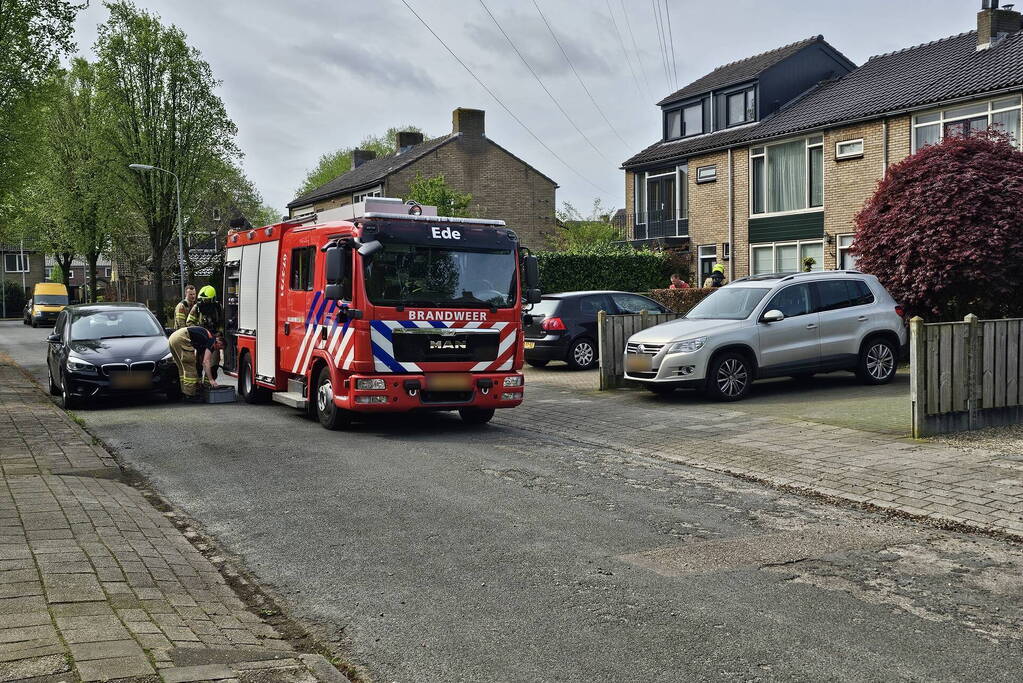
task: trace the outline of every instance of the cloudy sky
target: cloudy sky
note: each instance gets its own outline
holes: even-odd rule
[[[270,205],[283,209],[320,155],[396,125],[415,124],[434,137],[451,131],[451,111],[458,106],[485,109],[487,135],[560,183],[558,198],[587,208],[596,196],[613,208],[624,204],[624,182],[619,163],[659,137],[658,99],[722,64],[818,34],[859,65],[868,57],[973,29],[980,0],[735,0],[731,2],[679,0],[535,0],[597,105],[584,92],[532,0],[482,0],[497,20],[491,19],[480,0],[135,0],[140,5],[183,29],[222,81],[221,94],[238,129],[244,169]],[[96,0],[78,17],[78,48],[88,56],[107,10]],[[451,49],[536,137],[526,130],[485,91],[409,11],[413,8]],[[656,5],[666,34],[669,18],[672,42],[665,45],[671,69],[661,54]],[[549,97],[511,47],[503,29],[559,104]]]

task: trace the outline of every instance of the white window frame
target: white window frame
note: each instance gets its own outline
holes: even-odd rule
[[[698,282],[699,287],[703,287],[703,270],[702,263],[706,260],[712,261],[711,268],[718,262],[717,251],[717,243],[712,244],[698,245],[697,264],[697,277],[700,278]],[[710,254],[704,254],[705,250],[713,250]]]
[[[696,172],[696,183],[699,184],[714,182],[717,180],[716,171],[716,164],[697,167]],[[704,171],[710,171],[706,175]]]
[[[74,267],[72,267],[68,269],[67,278],[69,283],[75,280],[75,271]]]
[[[358,193],[353,194],[353,204],[363,201],[368,197],[378,197],[382,196],[382,190],[383,192],[382,184],[365,190]]]
[[[933,109],[915,114],[912,120],[911,140],[912,152],[918,151],[916,133],[919,128],[936,125],[938,126],[938,142],[940,143],[944,138],[946,123],[969,119],[984,115],[983,112],[945,118],[946,112],[952,110],[971,105],[987,105],[988,128],[990,128],[993,114],[1017,110],[1021,112],[1021,134],[1016,142],[1017,147],[1023,148],[1023,98],[1020,93],[1004,93],[1000,96],[985,100],[980,100],[969,102],[961,102],[938,109]],[[1018,98],[1016,105],[994,109],[994,102],[1010,98],[1011,97]],[[920,117],[929,116],[938,115],[937,120],[923,122],[919,122]]]
[[[823,134],[817,134],[803,137],[780,140],[770,143],[749,148],[749,158],[748,165],[749,171],[748,206],[750,218],[762,218],[775,216],[792,215],[823,212],[826,189],[824,181],[823,164],[822,159],[821,181],[822,204],[818,206],[810,206],[811,191],[810,186],[811,150],[819,148],[823,150]],[[787,211],[782,211],[757,213],[753,213],[755,180],[754,175],[754,158],[764,158],[764,192],[765,210],[767,203],[767,196],[769,165],[767,161],[767,152],[768,148],[791,143],[800,140],[804,142],[804,151],[807,174],[804,179],[804,201],[806,208]],[[762,150],[755,154],[754,150]]]
[[[688,163],[683,163],[676,166],[674,170],[652,174],[648,172],[634,173],[633,204],[633,226],[646,225],[648,221],[638,222],[637,217],[646,215],[646,206],[640,204],[640,187],[644,188],[642,197],[646,200],[648,190],[647,186],[648,180],[667,176],[675,175],[675,206],[676,236],[685,236],[681,231],[680,220],[688,219]]]
[[[836,147],[835,156],[837,160],[863,157],[865,150],[863,138],[858,138],[836,142]],[[859,145],[859,149],[856,151],[849,151],[843,152],[843,147],[847,147],[852,145]]]
[[[801,247],[805,245],[821,245],[822,262],[816,264],[821,272],[823,269],[824,239],[820,238],[806,240],[789,240],[777,242],[755,243],[749,245],[748,262],[749,276],[758,275],[753,270],[754,261],[752,255],[755,249],[762,249],[771,248],[772,252],[772,256],[771,261],[773,270],[768,272],[777,272],[777,248],[787,246],[795,246],[797,255],[797,272],[801,272],[802,266],[799,255],[801,251]],[[817,269],[812,272],[818,272]]]
[[[854,233],[844,233],[835,236],[836,252],[836,269],[842,269],[843,253],[848,251],[854,244]],[[844,238],[849,238],[849,243],[843,246],[842,242]]]
[[[44,278],[47,282],[52,280],[52,275],[54,267],[53,265],[46,265],[44,268]]]
[[[28,253],[16,252],[5,252],[3,262],[4,272],[11,273],[26,273],[30,272],[30,256]],[[7,259],[14,256],[16,265],[16,269],[7,269],[8,262]]]

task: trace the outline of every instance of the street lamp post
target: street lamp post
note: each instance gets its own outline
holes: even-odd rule
[[[183,244],[183,227],[180,200],[180,186],[178,176],[171,171],[150,165],[142,164],[130,164],[129,168],[136,171],[159,171],[167,173],[173,176],[175,180],[178,231],[179,253],[179,261],[180,293],[182,301],[185,296],[184,292],[185,284],[185,266]]]

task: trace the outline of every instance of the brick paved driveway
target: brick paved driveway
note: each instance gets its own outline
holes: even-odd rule
[[[806,388],[788,379],[759,383],[749,400],[733,404],[715,403],[689,391],[662,398],[638,390],[599,391],[578,388],[574,376],[555,374],[556,367],[542,373],[527,372],[528,399],[518,410],[502,411],[496,419],[530,431],[561,433],[578,441],[686,464],[939,522],[1001,532],[1023,538],[1023,454],[980,448],[953,448],[936,441],[913,441],[907,437],[902,416],[908,419],[908,380],[905,373],[887,387],[862,387],[851,375],[816,376]]]

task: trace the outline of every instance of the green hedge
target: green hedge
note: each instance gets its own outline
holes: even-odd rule
[[[649,292],[648,296],[658,302],[679,313],[686,313],[707,296],[716,290],[714,288],[689,288],[685,289],[654,289]]]
[[[4,290],[6,306],[6,313],[9,318],[21,317],[27,298],[24,290],[19,282],[7,280]]]
[[[536,254],[539,263],[541,291],[546,294],[572,291],[608,289],[634,292],[645,291],[666,286],[673,264],[669,255],[665,252],[639,251],[630,248],[610,247],[599,247],[583,252],[540,252]]]

